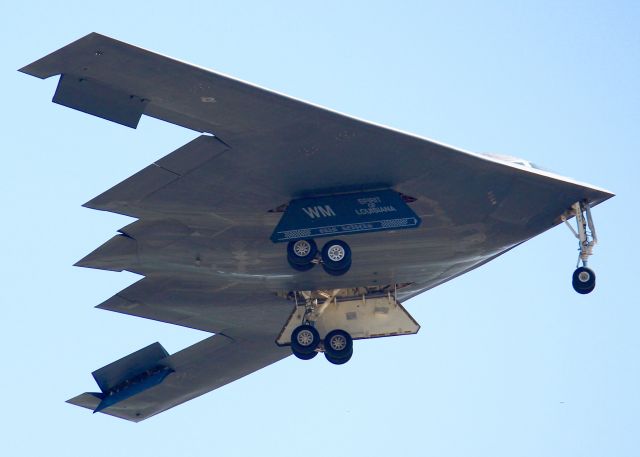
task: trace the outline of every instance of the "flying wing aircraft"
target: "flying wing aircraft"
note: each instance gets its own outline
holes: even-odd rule
[[[556,225],[566,222],[579,240],[579,266],[573,274],[573,287],[580,293],[590,293],[595,286],[595,274],[586,265],[597,240],[590,209],[612,196],[610,192],[535,168],[530,162],[510,157],[475,154],[319,107],[215,72],[154,53],[93,32],[19,70],[42,79],[61,75],[52,101],[135,129],[143,114],[199,132],[195,139],[86,203],[85,207],[127,215],[138,219],[80,261],[77,266],[141,274],[144,278],[102,303],[98,308],[202,330],[214,335],[171,356],[156,342],[92,373],[101,392],[85,393],[67,401],[76,405],[137,422],[231,382],[292,354],[305,361],[322,352],[330,363],[343,364],[353,356],[353,340],[417,333],[419,325],[400,304],[412,297],[478,267]],[[575,217],[576,230],[568,223]]]

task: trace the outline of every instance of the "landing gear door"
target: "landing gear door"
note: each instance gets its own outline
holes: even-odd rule
[[[345,300],[332,300],[318,315],[313,312],[306,318],[313,323],[322,339],[333,329],[340,329],[349,333],[354,340],[380,337],[416,334],[421,327],[406,310],[390,295],[371,298],[363,297]],[[302,306],[296,306],[280,334],[276,342],[279,346],[285,346],[291,343],[290,338],[294,329],[303,323],[306,307]]]
[[[383,190],[292,200],[288,206],[271,236],[271,240],[275,243],[322,237],[337,236],[358,233],[414,228],[420,226],[421,220],[405,202],[400,194],[392,190]]]

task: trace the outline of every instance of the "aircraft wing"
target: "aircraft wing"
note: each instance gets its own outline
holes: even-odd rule
[[[272,294],[252,293],[233,286],[218,290],[205,282],[176,280],[173,276],[165,278],[154,276],[144,278],[98,306],[98,308],[148,318],[216,333],[215,335],[172,355],[161,349],[154,351],[146,348],[94,372],[94,377],[103,392],[84,393],[67,401],[72,404],[132,421],[137,422],[231,382],[290,355],[290,349],[274,345],[274,340],[292,309],[291,303]],[[155,373],[167,375],[155,385],[153,378]]]
[[[139,219],[79,262],[79,266],[117,271],[128,270],[146,277],[102,304],[100,308],[209,331],[216,335],[173,355],[153,345],[93,373],[103,392],[82,394],[69,402],[137,422],[277,361],[290,353],[273,343],[293,307],[289,292],[363,288],[380,292],[394,289],[400,302],[481,265],[563,221],[575,202],[588,201],[592,207],[612,196],[610,192],[525,165],[462,151],[433,141],[354,118],[97,34],[92,33],[22,68],[22,72],[41,78],[61,75],[52,101],[135,129],[143,114],[203,133],[195,139],[85,204],[89,207],[128,215]],[[387,188],[399,193],[423,223],[417,228],[352,235],[348,238],[354,258],[350,272],[341,276],[326,275],[318,268],[304,272],[290,269],[282,245],[271,243],[270,236],[290,201],[295,199],[346,194]]]

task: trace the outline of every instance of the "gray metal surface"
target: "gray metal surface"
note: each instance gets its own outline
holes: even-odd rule
[[[21,69],[26,73],[42,78],[60,74],[67,80],[89,82],[81,89],[60,83],[56,96],[63,104],[133,127],[141,113],[206,133],[85,204],[91,208],[125,214],[140,219],[79,262],[79,266],[140,273],[145,278],[101,304],[102,308],[217,333],[217,335],[169,357],[174,371],[160,385],[103,411],[136,422],[240,377],[289,355],[273,343],[293,306],[277,292],[398,284],[409,284],[397,292],[400,302],[487,262],[528,239],[560,223],[560,217],[576,201],[588,199],[593,206],[612,196],[609,192],[548,173],[464,152],[432,141],[355,119],[99,35],[93,33]],[[320,267],[300,274],[289,267],[283,247],[268,240],[282,213],[275,210],[295,198],[372,189],[392,189],[416,200],[408,205],[423,221],[418,229],[352,235],[345,238],[353,250],[353,268],[344,276],[328,276]],[[69,401],[93,409],[100,399],[85,393]],[[92,93],[90,88],[105,88],[118,97],[116,105]]]
[[[280,348],[273,343],[274,336],[255,335],[251,339],[233,340],[221,335],[215,335],[170,356],[171,365],[174,370],[161,384],[106,409],[101,412],[132,421],[138,422],[179,404],[201,395],[251,373],[258,369],[273,363],[289,355],[289,348]],[[67,401],[72,404],[94,410],[100,404],[100,399],[93,393],[84,393]]]

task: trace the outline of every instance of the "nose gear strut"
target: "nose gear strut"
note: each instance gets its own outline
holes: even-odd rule
[[[589,204],[585,199],[585,201],[577,202],[572,205],[572,211],[568,215],[563,215],[562,219],[574,235],[579,241],[579,254],[576,269],[573,274],[572,280],[572,284],[575,291],[581,294],[588,294],[594,290],[596,278],[595,273],[587,267],[588,259],[593,253],[593,249],[597,242],[597,236]],[[571,215],[575,215],[577,230],[572,227],[568,220]]]

